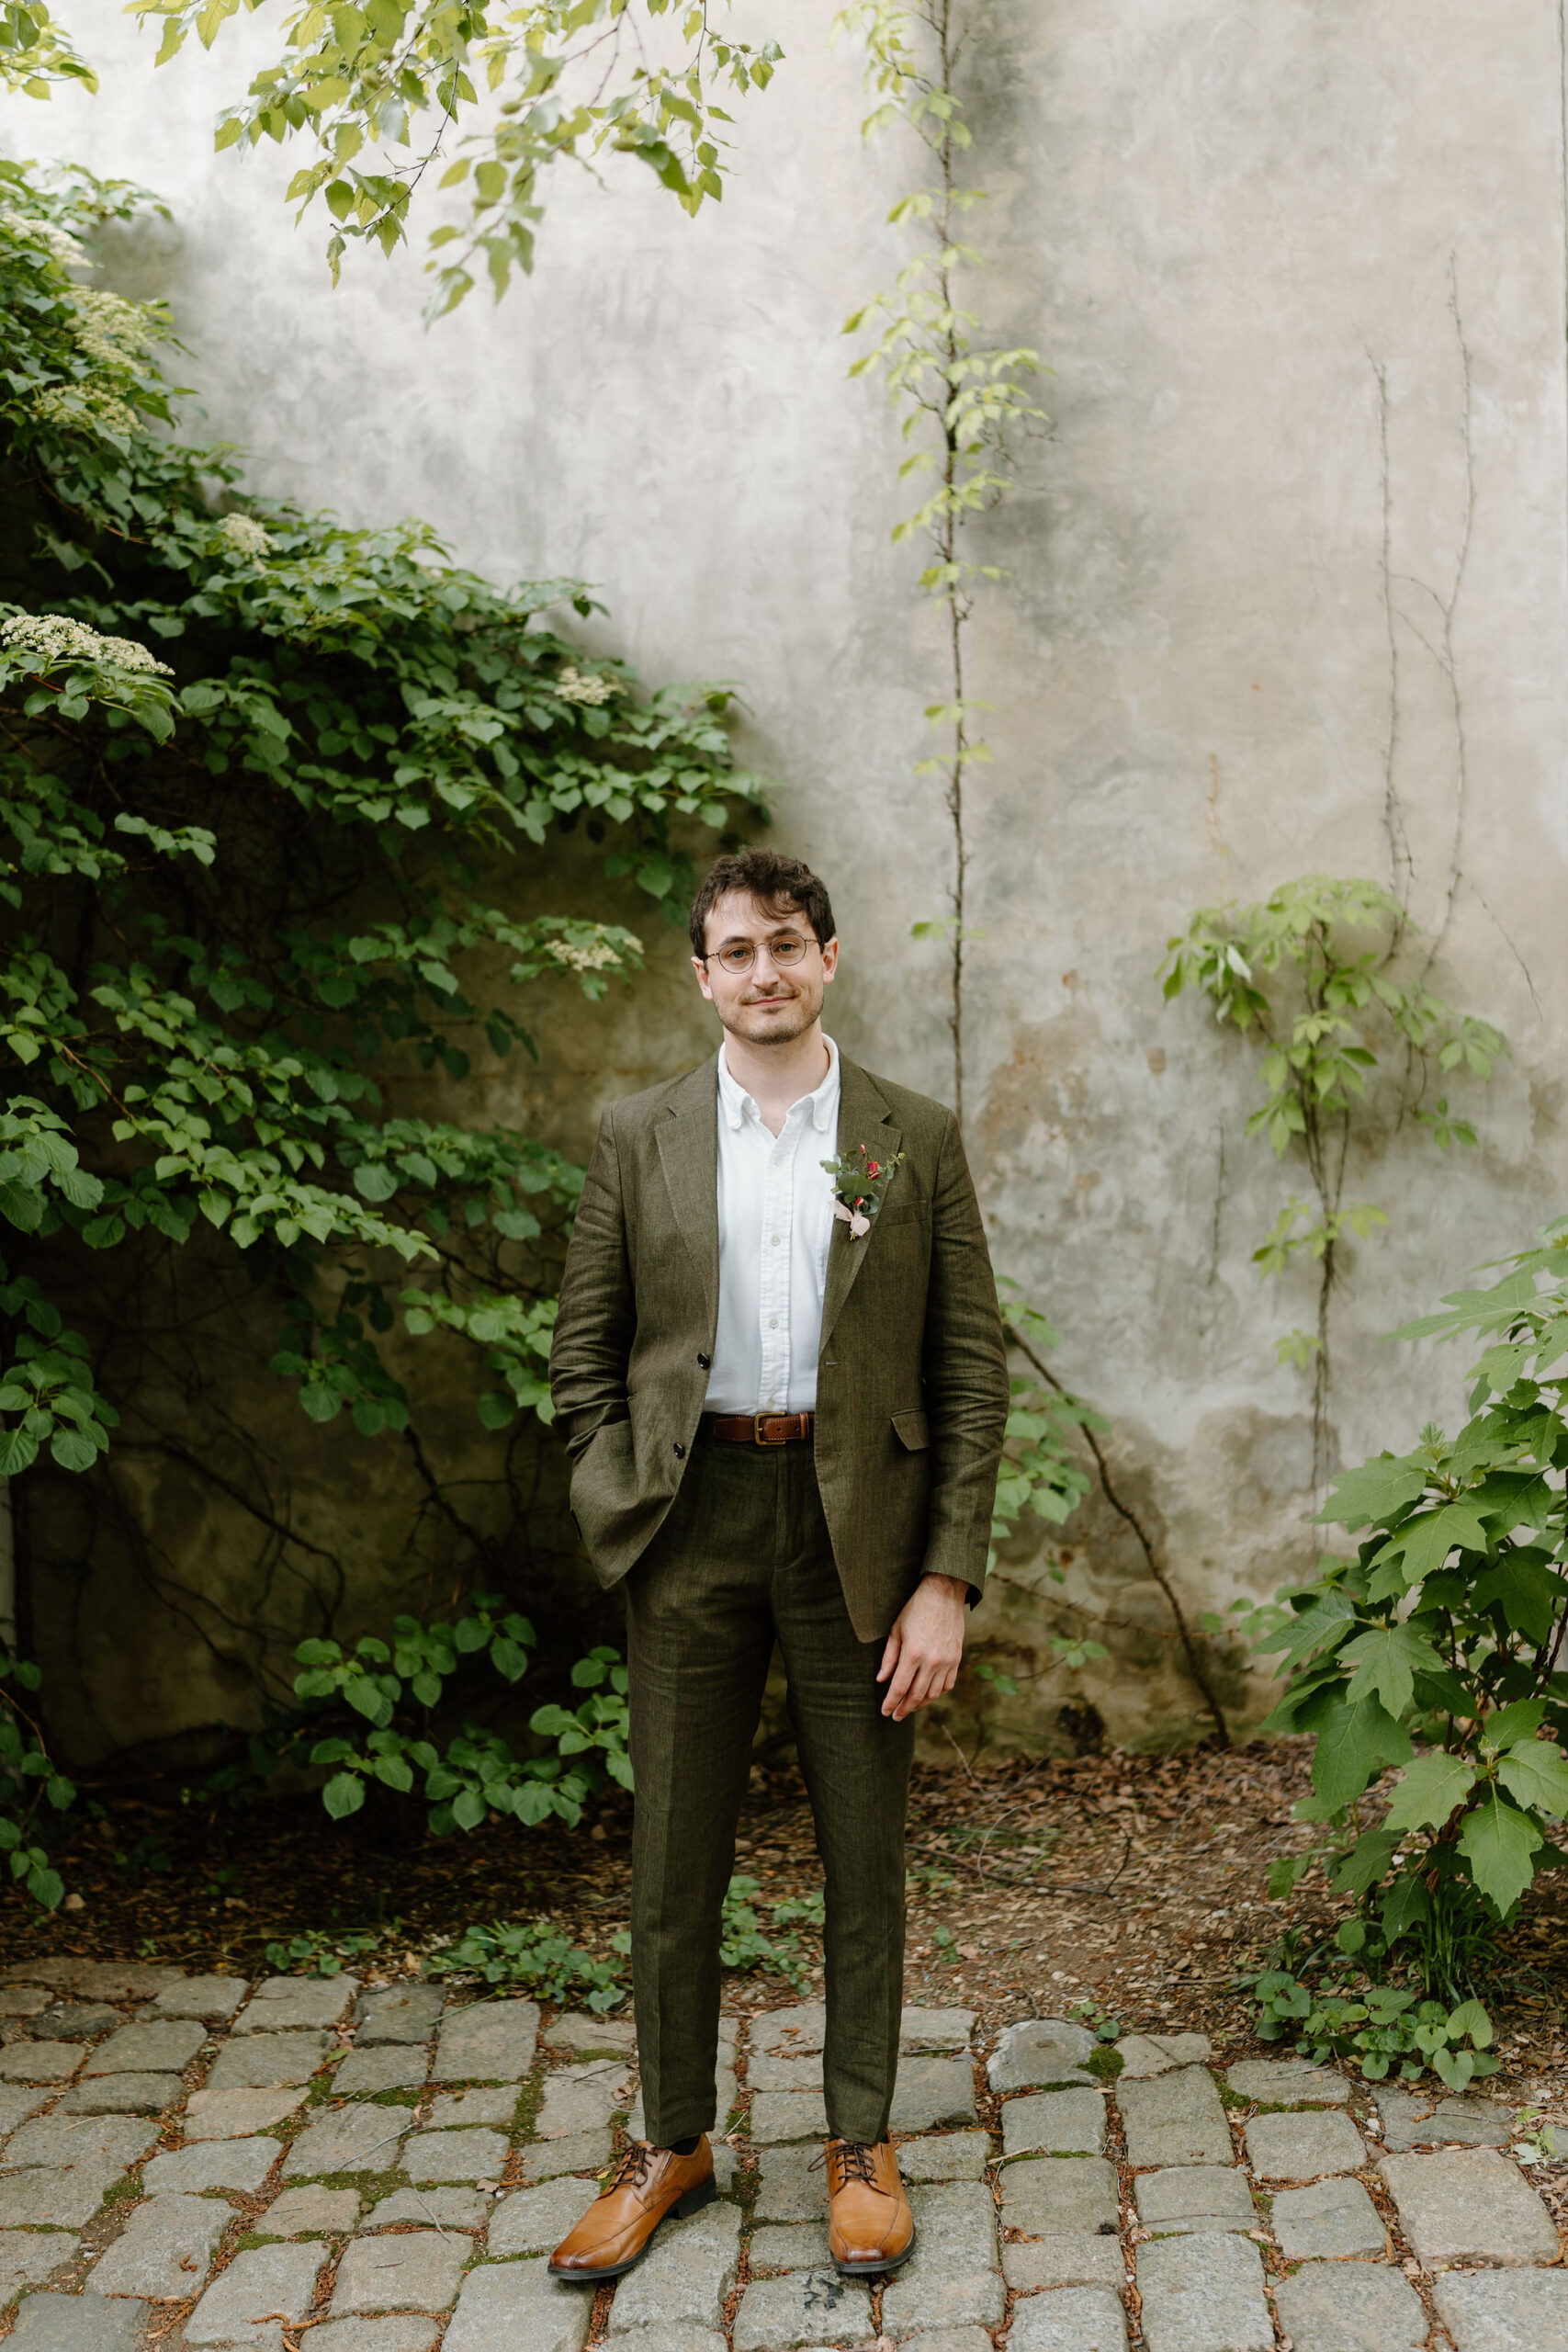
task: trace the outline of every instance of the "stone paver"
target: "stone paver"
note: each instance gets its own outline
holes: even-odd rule
[[[761,2150],[760,2166],[760,2187],[754,2213],[759,2222],[802,2222],[818,2219],[824,2209],[823,2175],[819,2150],[805,2146],[773,2145]]]
[[[1211,2055],[1210,2037],[1196,2032],[1173,2035],[1125,2035],[1112,2046],[1122,2063],[1119,2075],[1129,2080],[1145,2078],[1194,2064],[1206,2063]]]
[[[355,2013],[356,2046],[361,2049],[378,2045],[410,2045],[426,2042],[434,2031],[444,2006],[445,1996],[439,1985],[412,1983],[363,1995]]]
[[[1258,2115],[1247,2124],[1245,2137],[1248,2159],[1259,2178],[1299,2180],[1353,2170],[1367,2163],[1367,2149],[1350,2117],[1331,2110],[1307,2109]]]
[[[393,2310],[443,2311],[455,2300],[464,2266],[472,2249],[466,2238],[433,2231],[385,2233],[354,2241],[344,2251],[337,2274],[330,2310],[334,2317]]]
[[[827,2267],[830,2261],[828,2229],[825,2220],[803,2223],[766,2223],[758,2225],[753,2232],[749,2253],[749,2267],[753,2278],[762,2272],[812,2269]]]
[[[1005,2224],[1032,2237],[1099,2233],[1107,2227],[1114,2233],[1119,2211],[1116,2167],[1104,2158],[1029,2158],[1005,2167],[1001,2175],[1002,2214]]]
[[[1403,2231],[1418,2258],[1427,2264],[1480,2259],[1508,2266],[1557,2261],[1559,2238],[1545,2207],[1511,2163],[1492,2149],[1474,2148],[1428,2155],[1399,2154],[1384,2158],[1378,2167],[1395,2200]]]
[[[558,2018],[547,2030],[547,2038],[552,2046],[583,2053],[601,2051],[629,2051],[635,2046],[636,2031],[631,2017],[603,2017],[584,2012],[569,2012]]]
[[[121,2235],[109,2245],[87,2277],[86,2290],[99,2295],[135,2295],[156,2301],[182,2301],[197,2291],[205,2279],[215,2250],[231,2216],[226,2203],[202,2197],[173,2194],[153,2199],[132,2212]]]
[[[649,2327],[722,2329],[724,2306],[739,2274],[740,2213],[735,2207],[721,2201],[684,2220],[671,2219],[660,2225],[645,2257],[619,2286],[611,2308],[610,2335]]]
[[[1511,2110],[1475,2093],[1464,2097],[1414,2094],[1403,2089],[1379,2087],[1373,2098],[1383,2130],[1383,2143],[1389,2153],[1405,2153],[1414,2148],[1457,2144],[1503,2147],[1508,2145],[1513,2136]]]
[[[519,2096],[514,2086],[477,2086],[453,2093],[436,2094],[431,2104],[426,2128],[438,2131],[479,2125],[508,2129],[513,2121]]]
[[[93,2039],[112,2031],[123,2022],[116,2009],[101,2003],[62,2002],[50,2005],[33,2018],[27,2030],[37,2039]]]
[[[1426,2352],[1429,2335],[1427,2317],[1415,2290],[1396,2268],[1362,2262],[1309,2262],[1293,2277],[1278,2283],[1275,2298],[1280,2323],[1298,2352]]]
[[[358,2221],[362,2200],[358,2192],[353,2188],[333,2189],[313,2185],[285,2189],[267,2209],[256,2226],[259,2232],[271,2236],[287,2237],[341,2233],[352,2230]]]
[[[982,2178],[990,2154],[988,2135],[981,2131],[964,2131],[906,2141],[898,2146],[897,2154],[901,2175],[907,2182]]]
[[[1116,2086],[1125,2131],[1128,2163],[1134,2167],[1190,2164],[1228,2164],[1233,2161],[1232,2136],[1213,2075],[1200,2066],[1190,2066]]]
[[[600,2171],[609,2163],[613,2150],[612,2133],[607,2127],[598,2132],[530,2144],[524,2150],[526,2177],[533,2183],[566,2175]]]
[[[1306,2187],[1280,2191],[1273,2200],[1271,2221],[1282,2253],[1290,2259],[1335,2258],[1383,2254],[1387,2248],[1384,2226],[1366,2188],[1359,2180],[1340,2177],[1323,2179]]]
[[[931,2328],[974,2324],[988,2329],[1000,2325],[1005,2311],[1005,2287],[1000,2272],[994,2203],[985,2185],[963,2183],[916,2187],[909,2194],[917,2229],[915,2252],[886,2289],[883,2301],[884,2332],[897,2338]]]
[[[229,2042],[220,2052],[203,2086],[209,2094],[250,2087],[268,2087],[306,2084],[321,2065],[327,2051],[333,2046],[333,2037],[322,2030],[256,2035],[243,2041]]]
[[[28,2296],[20,2306],[15,2327],[7,2344],[7,2352],[140,2352],[149,2307],[145,2301],[130,2299],[107,2302],[84,2296],[41,2293]]]
[[[1234,2168],[1207,2165],[1174,2167],[1138,2176],[1134,2185],[1136,2211],[1141,2223],[1155,2233],[1192,2233],[1206,2231],[1250,2231],[1259,2224],[1246,2177]]]
[[[763,2052],[753,2054],[748,2063],[748,2083],[753,2092],[788,2091],[821,2091],[824,2083],[821,2053],[779,2055]]]
[[[917,2054],[900,2061],[890,2117],[890,2129],[895,2132],[919,2132],[943,2126],[974,2123],[976,2114],[973,2065],[967,2058]]]
[[[265,2314],[280,2313],[288,2319],[302,2319],[308,2312],[326,2253],[321,2245],[282,2244],[247,2249],[238,2254],[205,2293],[184,2329],[188,2346],[269,2346],[279,2334],[275,2321],[271,2337],[262,2332]]]
[[[1225,2077],[1228,2087],[1239,2096],[1271,2107],[1318,2104],[1344,2105],[1349,2099],[1350,2085],[1346,2077],[1303,2061],[1285,2059],[1237,2063],[1227,2069]]]
[[[64,2093],[55,2112],[71,2115],[121,2114],[161,2115],[176,2104],[185,2092],[182,2076],[172,2074],[129,2073],[87,2078]]]
[[[626,2060],[618,2057],[606,2060],[591,2060],[559,2068],[546,2076],[544,2097],[535,2128],[539,2137],[558,2137],[593,2130],[608,2124],[613,2115],[626,2111],[631,2103]]]
[[[443,2352],[581,2352],[593,2308],[592,2293],[548,2278],[545,2256],[533,2261],[501,2263],[471,2270],[462,2283],[455,2315],[443,2340]]]
[[[430,2224],[468,2232],[479,2230],[492,2208],[489,2194],[463,2185],[398,2189],[377,2202],[363,2226],[367,2230],[404,2223]],[[585,2192],[592,2195],[592,2185],[584,2184]]]
[[[1059,2287],[1105,2285],[1120,2291],[1124,2276],[1124,2258],[1117,2237],[1113,2235],[1065,2235],[1036,2242],[1009,2243],[1002,2247],[1003,2274],[1009,2287],[1020,2293]]]
[[[250,2001],[235,2021],[234,2031],[238,2035],[283,2030],[333,2028],[343,2019],[359,1985],[355,1978],[342,1974],[330,1978],[275,1977],[262,1980],[255,1987]]]
[[[158,2139],[157,2124],[124,2116],[82,2119],[49,2114],[24,2124],[8,2142],[1,2160],[6,2168],[28,2165],[69,2165],[85,2163],[108,2164],[122,2169],[138,2163]]]
[[[487,2130],[474,2130],[419,2132],[408,2142],[400,2163],[412,2181],[418,2183],[495,2179],[505,2169],[509,2145],[503,2133]],[[389,2110],[380,2108],[373,2111],[385,2116]]]
[[[423,2047],[389,2045],[351,2050],[339,2065],[333,2079],[334,2092],[340,2096],[372,2096],[384,2090],[423,2087],[427,2075],[427,2059]]]
[[[0,2176],[0,2228],[28,2227],[80,2228],[92,2219],[108,2193],[124,2177],[120,2167],[111,2164],[85,2164],[68,2167],[37,2167]]]
[[[1273,2352],[1274,2332],[1264,2292],[1264,2271],[1258,2247],[1247,2236],[1213,2233],[1153,2240],[1137,2248],[1136,2271],[1147,2352]]]
[[[1065,2090],[1025,2095],[1007,2100],[1002,2109],[1004,2155],[1027,2153],[1102,2154],[1107,2126],[1104,2097],[1094,2089],[1072,2088]]]
[[[220,2089],[207,2087],[192,2095],[183,2120],[186,2140],[248,2137],[281,2121],[303,2106],[307,2094],[301,2087]]]
[[[362,2105],[321,2112],[320,2120],[312,2120],[290,2145],[284,2162],[285,2177],[293,2178],[366,2171],[383,2172],[397,2170],[399,2143],[413,2123],[413,2110],[405,2108]]]
[[[85,2045],[52,2041],[36,2042],[31,2041],[12,2043],[0,2049],[0,2083],[50,2084],[65,2082],[72,2077],[86,2052]]]
[[[23,2285],[38,2285],[75,2254],[79,2242],[73,2233],[55,2232],[0,2231],[0,2310],[10,2301]]]
[[[795,2347],[843,2346],[864,2342],[870,2334],[870,2291],[863,2281],[841,2278],[834,2270],[827,2268],[756,2280],[748,2285],[738,2310],[733,2333],[734,2352],[795,2352]]]
[[[98,2076],[117,2073],[178,2073],[200,2050],[207,2038],[205,2028],[194,2020],[170,2019],[162,2022],[124,2026],[91,2052],[85,2072]]]
[[[1064,2020],[1025,2020],[1005,2030],[987,2067],[990,2088],[998,2092],[1069,2084],[1094,2084],[1096,2077],[1085,2070],[1085,2062],[1099,2046],[1093,2034],[1085,2028]]]
[[[784,2054],[822,2052],[826,2027],[826,2007],[821,2001],[787,2005],[753,2018],[749,2030],[751,2049]]]
[[[1568,2352],[1568,2272],[1560,2269],[1444,2275],[1436,2283],[1436,2299],[1441,2318],[1454,2338],[1457,2352]]]
[[[230,2189],[253,2194],[259,2190],[283,2152],[279,2143],[271,2137],[203,2141],[187,2148],[156,2157],[143,2169],[143,2187],[152,2195]]]
[[[496,2204],[488,2236],[488,2248],[492,2257],[550,2252],[576,2224],[598,2193],[595,2183],[565,2177],[513,2193]]]
[[[824,2139],[828,2128],[824,2098],[818,2095],[801,2092],[759,2092],[752,2098],[750,2117],[750,2137],[760,2146]]]
[[[1027,2300],[1017,2308],[1010,2338],[1010,2352],[1122,2352],[1127,2341],[1125,2319],[1120,2296],[1100,2287],[1073,2288]]]
[[[234,2016],[250,1990],[247,1979],[226,1976],[205,1976],[187,1979],[164,1988],[148,2006],[146,2016],[149,2022],[167,2018],[199,2020],[212,2028],[224,2027]]]
[[[0,2138],[3,2138],[47,2103],[53,2095],[48,2088],[30,2088],[24,2086],[0,2086]],[[66,2098],[73,2097],[74,2093],[67,2093]]]
[[[536,2003],[518,1998],[479,2003],[446,2015],[439,2030],[434,2072],[436,2081],[520,2082],[534,2064],[540,2011]]]
[[[905,2052],[966,2051],[972,2040],[976,2013],[973,2009],[954,2008],[942,2010],[906,2007],[901,2016],[900,2050]]]
[[[440,2323],[411,2313],[373,2317],[355,2317],[318,2324],[310,2337],[311,2352],[432,2352]]]

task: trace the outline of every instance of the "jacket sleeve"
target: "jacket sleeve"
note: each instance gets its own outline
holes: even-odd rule
[[[575,1462],[604,1423],[628,1419],[627,1369],[637,1320],[627,1244],[620,1162],[612,1109],[604,1114],[583,1186],[564,1269],[549,1365],[552,1397],[570,1455]]]
[[[925,1571],[966,1580],[976,1600],[985,1584],[994,1502],[1010,1402],[1007,1354],[987,1244],[956,1120],[949,1119],[942,1142],[932,1201],[932,1251],[923,1342],[923,1377],[933,1460]]]

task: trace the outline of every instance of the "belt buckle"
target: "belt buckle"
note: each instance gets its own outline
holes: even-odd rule
[[[788,1417],[773,1413],[767,1414],[758,1413],[753,1415],[753,1442],[760,1447],[784,1444],[789,1442],[786,1437],[771,1437],[763,1435],[763,1422],[775,1421]]]

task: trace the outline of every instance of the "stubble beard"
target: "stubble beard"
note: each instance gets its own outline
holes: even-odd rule
[[[810,1029],[819,1016],[823,1001],[822,991],[796,990],[793,994],[790,1012],[762,1016],[755,1004],[738,1005],[728,1016],[721,1013],[722,1025],[750,1046],[758,1046],[793,1043]]]

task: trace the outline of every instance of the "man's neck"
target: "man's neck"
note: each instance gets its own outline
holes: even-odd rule
[[[818,1021],[798,1037],[777,1045],[757,1046],[727,1032],[721,1049],[730,1076],[755,1101],[763,1125],[777,1136],[794,1102],[816,1091],[829,1074],[832,1060]]]

